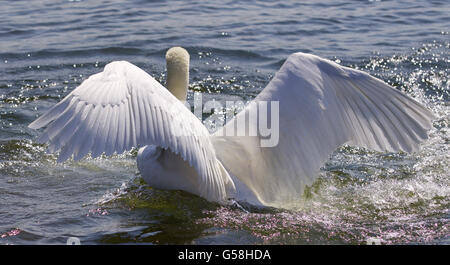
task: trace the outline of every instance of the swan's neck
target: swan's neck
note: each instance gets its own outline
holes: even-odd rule
[[[188,52],[184,49],[180,47],[173,47],[167,51],[166,55],[167,77],[166,86],[169,91],[177,98],[182,102],[186,101],[189,79],[189,56]]]

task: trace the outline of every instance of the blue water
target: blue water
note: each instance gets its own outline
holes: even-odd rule
[[[187,244],[364,244],[371,238],[380,239],[383,244],[449,244],[450,205],[449,122],[450,3],[446,1],[305,1],[299,3],[268,1],[207,1],[72,1],[3,1],[0,11],[0,244],[65,244],[69,237],[78,237],[83,244],[122,243]],[[189,101],[194,91],[202,91],[207,98],[250,100],[262,90],[290,53],[299,51],[312,53],[335,61],[341,64],[366,71],[407,93],[430,108],[438,116],[429,138],[415,154],[385,154],[346,146],[336,151],[324,167],[319,179],[307,189],[301,199],[303,207],[297,211],[245,209],[220,206],[183,192],[157,190],[147,186],[137,171],[134,150],[123,155],[56,164],[56,156],[45,153],[45,147],[34,142],[39,132],[27,128],[28,124],[65,96],[90,75],[101,71],[104,65],[114,60],[127,60],[141,67],[161,82],[165,82],[164,52],[171,46],[183,46],[191,53],[191,63]]]

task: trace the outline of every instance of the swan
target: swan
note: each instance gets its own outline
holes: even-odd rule
[[[428,137],[427,132],[432,126],[433,114],[423,106],[408,96],[365,72],[339,65],[329,60],[314,55],[299,52],[290,55],[269,83],[252,102],[216,132],[210,133],[200,120],[184,105],[187,95],[189,75],[189,53],[182,47],[171,47],[166,54],[167,78],[167,89],[142,69],[126,61],[115,61],[107,64],[102,72],[90,76],[62,100],[28,126],[33,129],[47,127],[37,139],[38,143],[48,143],[48,152],[59,152],[58,163],[72,158],[77,161],[89,153],[94,158],[104,153],[108,156],[138,147],[137,166],[143,178],[150,186],[160,189],[183,190],[211,201],[226,204],[233,200],[246,202],[256,206],[267,206],[279,208],[290,208],[302,194],[306,185],[311,185],[318,176],[321,168],[333,151],[343,144],[348,144],[385,152],[414,152],[419,148],[419,144]],[[233,130],[237,121],[255,112],[259,102],[279,102],[278,108],[279,138],[276,145],[269,147],[262,146],[261,141],[265,136],[259,132],[255,135],[227,136],[224,131]],[[266,108],[269,116],[276,108]]]

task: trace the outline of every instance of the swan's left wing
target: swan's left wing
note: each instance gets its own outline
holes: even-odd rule
[[[212,201],[225,201],[227,194],[227,186],[234,186],[228,175],[223,171],[219,161],[217,161],[214,148],[211,143],[209,133],[197,117],[165,88],[158,82],[144,71],[131,63],[124,61],[117,61],[106,65],[104,71],[91,76],[61,101],[28,126],[35,129],[47,126],[38,141],[42,143],[48,143],[50,152],[60,151],[58,161],[64,161],[73,156],[76,161],[91,152],[91,157],[96,157],[104,153],[109,156],[115,152],[119,154],[134,147],[149,145],[153,144],[164,148],[168,148],[173,152],[178,154],[198,172],[200,196]]]
[[[347,143],[382,151],[412,151],[417,150],[419,142],[427,138],[427,131],[431,126],[432,114],[421,105],[406,95],[383,82],[361,71],[341,66],[331,61],[307,54],[297,53],[290,56],[265,89],[241,112],[216,133],[213,141],[218,156],[227,170],[244,182],[264,205],[287,208],[289,202],[297,201],[303,190],[305,185],[310,185],[318,175],[321,167],[335,149],[341,145]],[[260,102],[267,102],[267,120],[274,125],[279,122],[279,131],[272,131],[272,137],[279,137],[278,143],[271,147],[262,147],[261,140],[266,139],[259,130],[257,136],[250,135],[249,126],[238,133],[239,121],[248,121],[251,114],[257,114],[257,127],[265,128],[260,118],[266,115],[265,109],[260,107]],[[280,115],[275,115],[276,103],[272,107],[271,102],[278,102]],[[227,136],[226,134],[234,131],[240,136]]]

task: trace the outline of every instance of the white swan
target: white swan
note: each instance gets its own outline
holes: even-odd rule
[[[279,101],[279,143],[273,147],[261,147],[259,141],[264,136],[221,136],[221,130],[211,136],[201,121],[181,103],[186,100],[189,72],[189,54],[183,48],[175,47],[167,51],[167,89],[140,68],[126,61],[117,61],[106,65],[103,72],[92,75],[61,101],[28,126],[35,129],[48,126],[37,141],[49,144],[49,152],[60,151],[58,161],[64,161],[73,156],[76,161],[90,152],[93,158],[103,153],[110,155],[141,146],[137,158],[137,166],[146,182],[155,188],[184,190],[215,202],[226,203],[230,197],[257,205],[287,208],[298,199],[306,185],[310,185],[318,175],[320,168],[334,150],[342,144],[350,144],[382,151],[415,151],[422,140],[426,139],[433,117],[432,113],[406,95],[364,72],[341,66],[333,62],[310,54],[296,53],[290,56],[267,86],[252,102]],[[239,118],[252,112],[256,104],[250,104],[222,129],[230,128]]]

